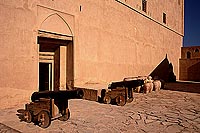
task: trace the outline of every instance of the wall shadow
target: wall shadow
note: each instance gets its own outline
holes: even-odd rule
[[[160,79],[165,81],[166,82],[175,82],[176,80],[176,76],[175,76],[173,71],[173,67],[172,63],[170,63],[167,57],[167,54],[165,58],[165,59],[162,60],[160,64],[158,64],[158,65],[150,74],[151,77],[153,77],[153,79]]]
[[[200,81],[200,62],[197,63],[188,68],[188,80],[191,81]]]
[[[155,69],[151,72],[150,76],[151,76],[155,79],[160,79],[162,81],[163,79],[165,83],[163,88],[166,90],[177,91],[187,92],[194,93],[200,93],[200,82],[192,82],[195,81],[200,81],[200,62],[188,68],[188,79],[191,81],[176,81],[176,76],[175,76],[173,71],[173,67],[172,63],[170,63],[166,55],[165,59],[162,60]]]

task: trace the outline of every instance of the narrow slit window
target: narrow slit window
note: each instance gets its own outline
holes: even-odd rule
[[[190,59],[191,57],[191,53],[189,52],[187,52],[187,59]]]
[[[179,0],[178,1],[178,5],[181,5],[181,1]]]
[[[167,20],[166,19],[166,15],[167,14],[163,13],[163,22],[165,25]]]
[[[142,0],[142,11],[147,12],[147,1],[146,0]]]

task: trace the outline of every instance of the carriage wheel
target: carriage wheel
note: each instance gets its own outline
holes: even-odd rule
[[[133,100],[133,98],[129,98],[128,100],[127,98],[127,103],[131,103]]]
[[[49,113],[47,111],[43,110],[38,114],[38,125],[43,128],[47,128],[51,123],[51,119]]]
[[[111,97],[109,95],[105,95],[105,98],[104,96],[103,100],[105,104],[110,104],[111,102]]]
[[[27,109],[24,113],[24,121],[28,123],[30,123],[32,120],[32,115],[31,114]]]
[[[70,117],[70,111],[67,107],[66,112],[66,114],[61,117],[63,117],[63,121],[67,121]]]
[[[66,112],[66,119],[67,121],[70,117],[70,111],[67,107]]]
[[[66,114],[62,114],[62,116],[58,118],[59,120],[63,121],[67,121],[70,117],[70,111],[67,107],[66,112]]]
[[[126,104],[125,97],[121,95],[116,97],[116,102],[118,106],[124,106]]]

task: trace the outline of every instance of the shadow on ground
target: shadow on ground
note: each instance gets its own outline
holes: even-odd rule
[[[178,81],[176,82],[170,83],[166,83],[165,86],[165,90],[180,91],[185,92],[196,93],[200,93],[200,82],[188,82],[190,81],[186,82]]]

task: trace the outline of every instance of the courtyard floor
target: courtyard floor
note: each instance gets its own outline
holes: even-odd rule
[[[45,132],[54,133],[58,132],[60,133],[64,132],[71,133],[122,133],[120,132],[129,133],[200,133],[200,93],[195,93],[187,92],[179,90],[161,90],[161,91],[149,93],[150,94],[135,93],[135,98],[133,102],[121,107],[114,105],[107,104],[103,104],[96,102],[78,99],[76,100],[69,100],[69,107],[71,114],[71,116],[69,120],[65,122],[57,120],[53,120],[49,128],[43,129],[31,123],[20,122],[16,114],[17,109],[24,108],[24,103],[16,107],[8,109],[0,109],[0,132],[18,132],[35,133],[33,132],[41,133]]]

